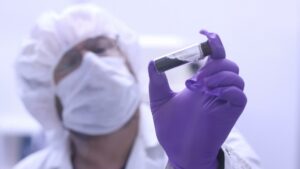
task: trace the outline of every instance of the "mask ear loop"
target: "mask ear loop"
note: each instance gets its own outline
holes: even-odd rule
[[[128,56],[124,53],[122,49],[121,50],[119,43],[120,45],[120,36],[118,35],[116,35],[115,39],[115,43],[116,47],[122,55],[123,56],[125,57],[125,63],[129,71],[133,76],[136,82],[138,82],[137,76],[134,72],[132,67],[131,66],[129,62],[129,60]]]

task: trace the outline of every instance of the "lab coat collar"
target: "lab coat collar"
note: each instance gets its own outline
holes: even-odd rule
[[[72,156],[71,149],[70,145],[71,146],[69,138],[69,132],[65,131],[62,135],[61,138],[58,139],[52,144],[48,147],[50,152],[57,152],[55,153],[50,153],[48,157],[47,158],[46,165],[44,166],[51,166],[48,168],[55,169],[72,169],[73,167],[71,161],[71,154]]]
[[[154,138],[152,133],[154,129],[150,122],[150,120],[152,120],[151,114],[150,113],[145,105],[141,105],[140,108],[140,112],[139,127],[138,134],[132,149],[128,160],[126,165],[126,169],[136,169],[134,168],[144,169],[145,165],[145,161],[147,154],[146,149],[157,145]]]
[[[155,147],[159,145],[155,132],[155,129],[153,121],[151,112],[149,106],[145,104],[142,104],[140,107],[140,112],[139,137],[143,139],[143,141],[145,144],[146,148],[148,148]]]

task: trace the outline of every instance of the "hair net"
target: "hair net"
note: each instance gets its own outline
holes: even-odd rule
[[[80,42],[89,38],[104,35],[111,38],[118,38],[118,44],[123,53],[126,55],[133,70],[139,79],[144,72],[141,68],[145,68],[144,59],[140,56],[138,43],[136,34],[105,10],[90,4],[76,5],[68,8],[61,13],[50,12],[43,15],[39,18],[28,37],[24,41],[21,52],[16,61],[16,71],[20,86],[20,94],[26,108],[43,126],[47,130],[58,131],[63,129],[62,124],[58,116],[56,109],[53,76],[54,69],[57,64],[65,52]]]

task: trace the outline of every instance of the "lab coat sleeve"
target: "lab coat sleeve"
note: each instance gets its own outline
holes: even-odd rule
[[[219,169],[261,169],[260,161],[258,157],[244,138],[236,129],[233,129],[226,140],[222,146],[222,148],[219,153],[218,158],[219,164],[220,162]],[[166,169],[173,169],[168,162]]]
[[[173,169],[170,164],[169,162],[166,167],[166,169]]]
[[[261,169],[261,166],[259,158],[250,146],[246,141],[243,136],[239,133],[237,129],[233,129],[226,140],[222,146],[222,148],[224,155],[224,169]]]

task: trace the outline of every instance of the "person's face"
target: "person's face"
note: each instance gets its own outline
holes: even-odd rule
[[[87,52],[92,52],[99,56],[99,58],[104,57],[121,57],[125,59],[125,62],[127,67],[130,72],[134,75],[130,66],[128,63],[128,59],[127,58],[121,51],[118,46],[116,41],[107,37],[103,36],[99,36],[94,38],[90,38],[78,44],[66,52],[61,59],[56,67],[54,71],[54,80],[55,84],[57,84],[63,79],[74,71],[79,68],[83,60],[84,54]],[[60,101],[58,97],[56,97],[56,105],[59,116],[61,118],[63,108]]]

